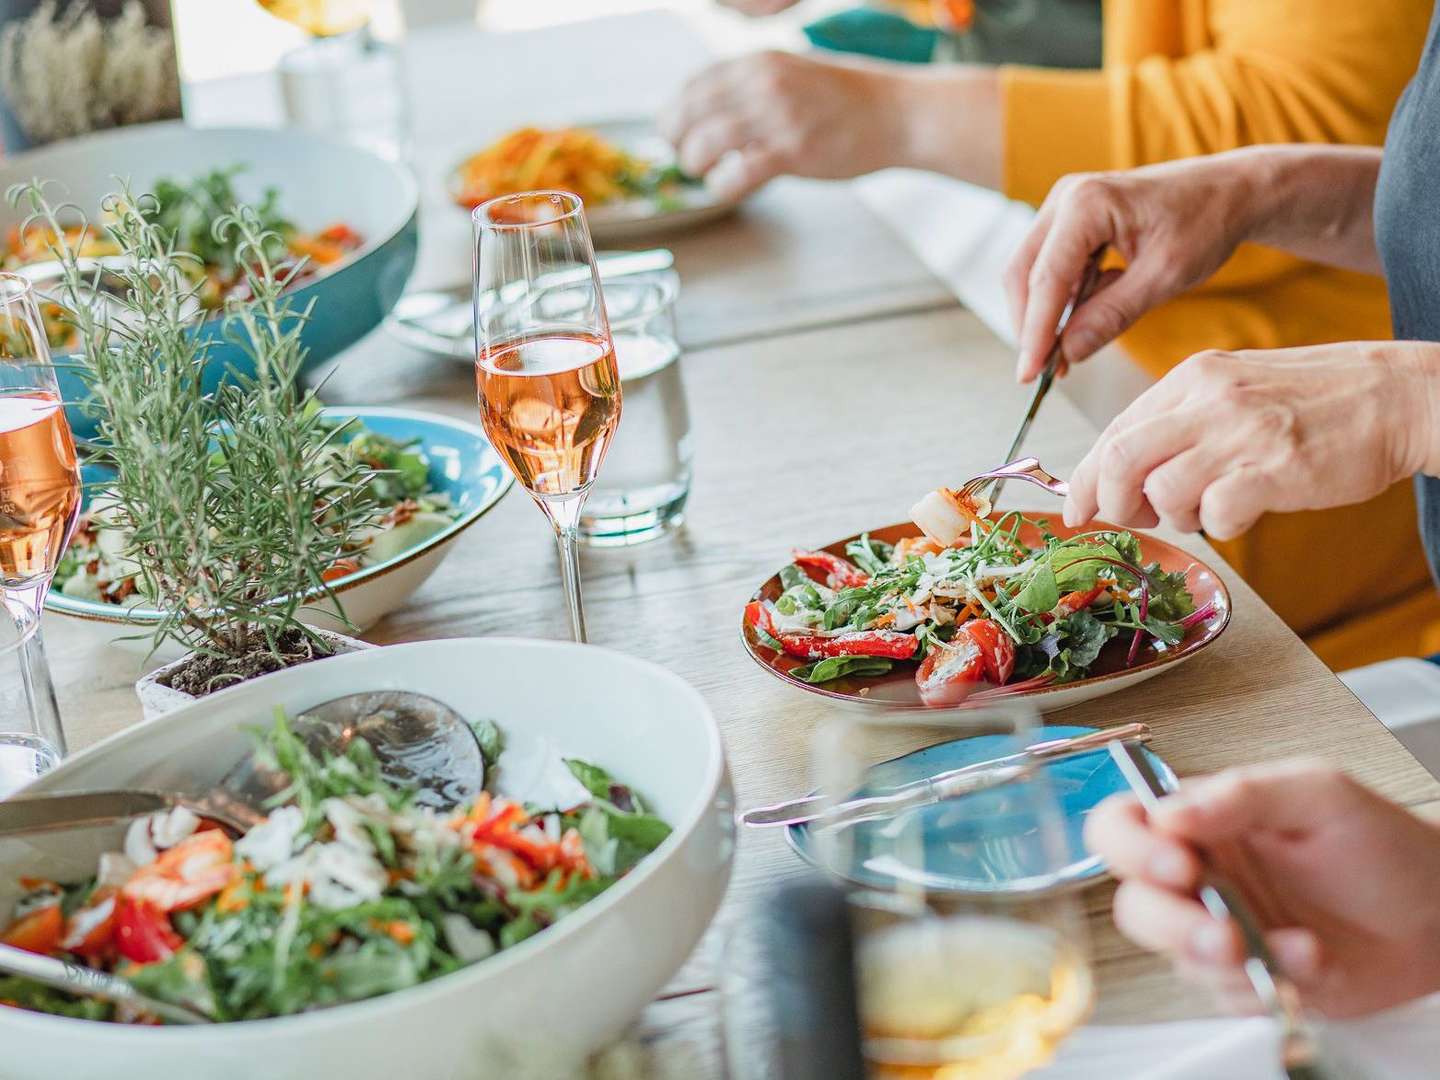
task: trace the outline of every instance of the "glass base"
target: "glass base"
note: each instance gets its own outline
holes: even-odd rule
[[[616,547],[637,545],[657,539],[673,531],[683,523],[685,506],[688,499],[688,490],[682,490],[678,496],[660,504],[643,509],[638,507],[620,513],[595,511],[607,511],[611,508],[605,505],[597,508],[587,505],[581,516],[577,532],[579,541],[591,547]]]
[[[38,736],[20,733],[0,733],[0,798],[4,798],[58,765],[62,754],[48,741]]]

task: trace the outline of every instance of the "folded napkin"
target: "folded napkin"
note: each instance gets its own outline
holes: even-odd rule
[[[1136,1026],[1092,1026],[1081,1029],[1063,1045],[1053,1064],[1032,1074],[1033,1080],[1089,1080],[1098,1076],[1142,1080],[1284,1080],[1278,1064],[1278,1038],[1274,1024],[1265,1018],[1190,1021]],[[1440,995],[1435,995],[1362,1020],[1330,1024],[1326,1033],[1340,1054],[1370,1080],[1417,1080],[1438,1075],[1435,1063],[1440,1060]]]

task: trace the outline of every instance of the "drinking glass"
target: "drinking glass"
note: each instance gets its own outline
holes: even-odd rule
[[[606,459],[605,472],[589,495],[577,529],[581,542],[598,547],[636,545],[662,536],[681,524],[691,485],[693,451],[690,432],[690,419],[681,376],[681,353],[676,330],[674,308],[679,289],[679,277],[672,269],[613,278],[605,281],[605,302],[625,404],[625,428],[617,433]],[[546,314],[561,313],[587,301],[586,293],[561,283],[537,299],[537,309]]]
[[[1008,1080],[1045,1065],[1057,1044],[1087,1016],[1093,994],[1082,918],[1062,870],[1070,860],[1065,824],[1044,769],[1028,771],[1000,787],[851,825],[814,827],[809,835],[812,857],[849,890],[862,1040],[869,1076],[885,1078],[973,1075]],[[836,717],[816,736],[816,775],[822,791],[838,798],[879,793],[969,759],[956,756],[962,745],[984,761],[1012,754],[1041,739],[1033,712],[1020,709],[922,716],[888,713]]]
[[[57,747],[56,739],[46,735],[32,689],[32,682],[26,677],[27,663],[26,645],[32,640],[38,620],[22,611],[14,613],[0,608],[0,718],[0,792],[0,800],[55,766],[61,760],[63,741]]]
[[[504,196],[482,203],[472,214],[475,241],[474,283],[478,395],[482,424],[494,446],[555,527],[574,640],[586,641],[576,532],[581,512],[617,428],[621,410],[621,383],[590,236],[581,200],[567,191],[538,191]],[[539,302],[556,285],[567,286],[570,301],[557,308]]]
[[[75,452],[33,287],[24,277],[0,273],[0,588],[11,629],[7,631],[18,654],[18,672],[31,721],[28,730],[10,734],[10,716],[0,717],[0,747],[39,747],[33,763],[41,772],[67,751],[40,629],[40,615],[57,563],[73,531],[79,512],[80,478]]]

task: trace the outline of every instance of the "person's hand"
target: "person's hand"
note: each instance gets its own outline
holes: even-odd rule
[[[911,77],[886,65],[814,58],[783,52],[766,52],[718,63],[693,78],[659,118],[659,131],[676,147],[678,163],[687,174],[705,178],[707,185],[721,198],[739,198],[782,173],[826,179],[847,178],[908,161]]]
[[[1267,930],[1267,942],[1284,972],[1295,982],[1307,1005],[1333,1017],[1355,1016],[1390,1007],[1440,988],[1440,832],[1325,764],[1299,762],[1235,770],[1184,783],[1178,794],[1164,798],[1151,821],[1131,797],[1118,795],[1100,806],[1086,824],[1086,842],[1122,881],[1114,902],[1115,923],[1137,944],[1170,955],[1183,973],[1213,985],[1232,1006],[1245,1009],[1255,1005],[1240,967],[1244,954],[1241,936],[1231,921],[1214,921],[1195,896],[1202,872],[1200,853],[1241,891]]]
[[[1377,342],[1247,352],[1203,352],[1189,358],[1134,401],[1107,428],[1074,471],[1063,514],[1067,525],[1080,525],[1096,517],[1125,527],[1152,527],[1162,520],[1181,531],[1205,530],[1212,538],[1229,539],[1244,531],[1264,512],[1320,509],[1365,501],[1412,473],[1440,469],[1435,398],[1440,392],[1440,345],[1416,342]]]
[[[1110,173],[1080,174],[1064,177],[1055,184],[1005,271],[1004,281],[1019,339],[1018,380],[1028,383],[1041,372],[1062,314],[1078,286],[1091,253],[1107,245],[1125,259],[1125,271],[1106,275],[1093,295],[1073,312],[1062,338],[1064,362],[1080,362],[1122,333],[1147,311],[1209,278],[1246,237],[1257,210],[1256,186],[1264,158],[1240,151]]]

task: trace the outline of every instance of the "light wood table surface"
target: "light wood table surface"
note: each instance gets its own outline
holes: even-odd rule
[[[722,725],[740,806],[772,801],[808,788],[810,738],[827,706],[772,679],[744,655],[738,633],[741,605],[794,544],[817,545],[865,527],[901,519],[914,494],[964,477],[993,462],[1026,398],[1009,376],[1010,356],[971,315],[954,309],[881,318],[688,353],[683,362],[695,424],[697,474],[688,524],[675,536],[635,549],[587,553],[583,564],[593,641],[655,660],[690,680],[703,692]],[[1101,725],[1143,719],[1155,730],[1154,748],[1182,775],[1303,753],[1330,759],[1395,799],[1413,805],[1440,799],[1437,784],[1233,573],[1225,573],[1235,601],[1232,625],[1216,644],[1192,662],[1138,688],[1065,711],[1064,723]],[[512,634],[564,638],[567,626],[550,528],[524,494],[517,491],[467,533],[438,574],[369,636],[380,643],[466,635]],[[774,832],[742,835],[729,897],[712,933],[668,991],[678,998],[655,1005],[643,1020],[650,1038],[704,1043],[705,1075],[715,1075],[716,961],[724,934],[800,864]],[[130,683],[140,669],[136,654],[103,645],[104,631],[52,615],[46,630],[72,744],[81,747],[140,719]],[[1107,886],[1085,893],[1100,991],[1097,1021],[1130,1022],[1206,1014],[1211,1004],[1112,930]],[[470,373],[446,360],[387,363],[378,348],[343,365],[325,389],[332,401],[408,404],[464,417],[474,415]],[[1061,475],[1074,465],[1095,433],[1062,396],[1052,396],[1028,447]],[[1173,538],[1223,570],[1197,537]]]
[[[672,242],[684,281],[680,315],[696,451],[696,478],[687,525],[678,534],[643,547],[585,554],[587,613],[594,643],[650,658],[688,679],[704,694],[722,726],[740,806],[772,801],[808,789],[811,735],[827,714],[821,701],[777,682],[746,658],[739,637],[740,608],[795,544],[813,546],[903,517],[914,496],[997,463],[1028,394],[1010,379],[1012,356],[842,187],[793,182],[777,185],[730,221]],[[1182,776],[1303,753],[1329,759],[1407,806],[1440,801],[1440,787],[1253,593],[1197,537],[1170,537],[1220,569],[1232,591],[1235,617],[1221,640],[1192,662],[1138,688],[1065,711],[1063,723],[1103,725],[1141,719],[1155,730],[1154,747]],[[550,526],[518,490],[466,534],[435,577],[368,636],[379,643],[495,633],[563,639],[568,632]],[[742,835],[729,896],[712,932],[638,1028],[665,1076],[721,1077],[717,964],[725,934],[801,865],[774,833]],[[72,747],[79,749],[140,719],[131,683],[142,671],[139,653],[107,644],[111,630],[49,615],[45,632]],[[376,335],[347,355],[325,387],[327,401],[373,404],[400,403],[474,419],[474,385],[465,366],[419,355]],[[1096,1021],[1135,1022],[1204,1015],[1211,1004],[1114,932],[1109,917],[1110,887],[1085,893],[1100,992]],[[1050,398],[1027,448],[1061,476],[1074,466],[1096,433],[1060,393]],[[430,263],[427,285],[458,281],[453,268]]]

